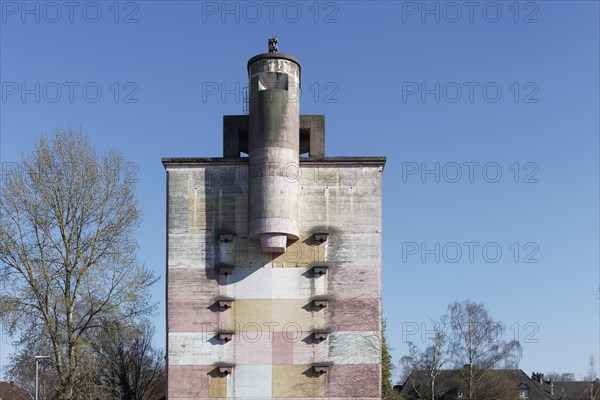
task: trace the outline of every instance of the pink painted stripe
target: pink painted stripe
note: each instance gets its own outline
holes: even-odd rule
[[[208,398],[208,366],[186,366],[188,365],[180,366],[169,365],[168,370],[168,399],[187,398]]]
[[[168,316],[168,328],[169,332],[199,332],[206,331],[208,327],[218,326],[219,320],[219,311],[208,305],[209,301],[199,300],[168,300],[168,307],[169,311]]]
[[[328,306],[326,316],[326,325],[336,331],[379,331],[379,327],[381,322],[380,309],[380,301],[376,298],[368,298],[364,299],[350,299],[342,301],[333,301]]]
[[[375,364],[371,365],[333,365],[329,370],[325,388],[325,397],[356,397],[361,398],[376,397],[380,397],[380,365]]]
[[[219,293],[219,285],[217,281],[213,279],[207,279],[207,270],[204,268],[168,268],[168,279],[167,298],[170,300],[203,300],[208,302],[214,299]]]

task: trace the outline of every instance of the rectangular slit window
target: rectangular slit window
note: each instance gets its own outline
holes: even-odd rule
[[[288,90],[288,75],[284,73],[274,72],[260,72],[258,78],[258,90],[260,91],[272,89]]]

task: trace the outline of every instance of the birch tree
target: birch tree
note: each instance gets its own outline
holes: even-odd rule
[[[500,322],[494,321],[482,304],[473,302],[465,299],[462,303],[456,302],[449,305],[450,324],[452,332],[452,338],[450,348],[450,353],[460,380],[464,383],[467,390],[468,400],[477,400],[477,393],[484,383],[489,371],[500,367],[511,368],[516,368],[521,356],[521,346],[517,340],[503,341],[504,327]]]
[[[440,317],[440,322],[434,322],[430,337],[428,339],[429,344],[423,351],[412,342],[408,342],[409,350],[409,354],[400,360],[404,366],[406,376],[409,376],[410,381],[406,384],[414,385],[424,383],[426,387],[421,387],[420,390],[422,396],[432,400],[436,400],[436,379],[448,362],[449,360],[447,331],[447,316]]]

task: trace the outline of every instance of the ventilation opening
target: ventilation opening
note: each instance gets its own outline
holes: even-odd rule
[[[300,128],[300,139],[299,150],[300,156],[304,157],[308,157],[309,156],[310,148],[310,129],[304,128]]]

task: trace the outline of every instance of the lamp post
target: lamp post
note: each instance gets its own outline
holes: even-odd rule
[[[47,356],[43,356],[39,355],[38,356],[34,356],[34,357],[36,361],[36,372],[35,391],[35,400],[38,400],[38,392],[39,374],[39,362],[43,360],[44,359],[48,359],[51,357]]]

